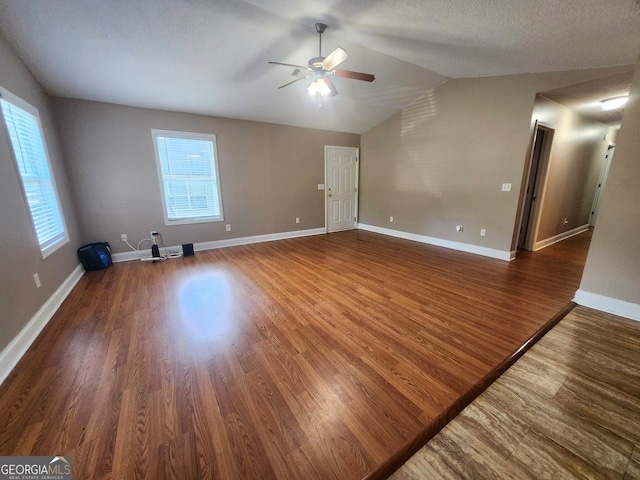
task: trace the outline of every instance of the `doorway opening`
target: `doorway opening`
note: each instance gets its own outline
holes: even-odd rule
[[[538,231],[541,209],[552,142],[555,129],[536,121],[529,165],[529,169],[525,191],[517,246],[518,250],[533,250]]]
[[[589,226],[594,227],[596,223],[598,212],[602,198],[602,194],[606,183],[615,149],[615,143],[609,143],[605,157],[602,171],[597,186],[589,221]]]

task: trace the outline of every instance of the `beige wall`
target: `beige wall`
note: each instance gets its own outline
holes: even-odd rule
[[[640,63],[639,61],[631,91],[630,99],[625,109],[621,127],[616,140],[616,148],[601,205],[580,288],[583,291],[631,303],[640,306],[640,117]]]
[[[359,146],[359,135],[322,131],[269,124],[122,106],[88,101],[53,98],[54,110],[72,183],[84,242],[108,241],[115,252],[131,251],[120,239],[120,233],[126,233],[134,246],[144,238],[149,238],[149,230],[157,230],[162,234],[165,245],[176,245],[324,227],[324,192],[317,189],[318,184],[324,183],[324,145]],[[151,134],[152,129],[216,134],[225,222],[172,226],[164,226],[159,183]],[[231,224],[232,232],[225,232],[225,224]],[[300,224],[295,223],[295,217],[300,217]]]
[[[537,120],[554,129],[553,141],[548,163],[546,180],[536,242],[541,242],[566,232],[589,224],[590,216],[597,185],[600,177],[609,143],[615,141],[616,129],[598,122],[589,120],[569,108],[538,95],[536,101],[531,121]],[[564,224],[565,217],[569,223]]]
[[[13,156],[11,146],[4,127],[0,129],[0,352],[8,345],[69,275],[79,263],[76,252],[79,245],[79,237],[75,213],[71,200],[68,180],[59,146],[48,97],[40,86],[3,37],[0,35],[0,85],[38,109],[57,187],[60,195],[63,211],[70,237],[70,242],[43,260],[22,192],[20,180]],[[33,277],[35,273],[39,274],[43,286],[37,290]]]
[[[538,74],[451,80],[421,100],[362,135],[360,178],[360,223],[511,252],[515,243],[514,230],[519,213],[520,191],[532,130],[531,118],[537,92],[607,76],[620,70],[613,68]],[[501,183],[512,183],[512,192],[506,193],[501,191]],[[463,234],[456,234],[455,227],[459,223],[465,227]],[[480,228],[486,229],[486,237],[480,237]],[[389,222],[389,216],[394,216],[394,223]]]

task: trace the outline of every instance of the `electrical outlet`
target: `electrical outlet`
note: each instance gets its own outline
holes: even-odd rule
[[[127,234],[123,234],[125,233],[121,234],[121,241],[123,242],[127,242],[128,240]]]
[[[392,216],[391,215],[389,220],[391,224],[392,223],[394,222],[394,217]]]
[[[484,237],[485,235],[486,237],[486,229],[482,228],[480,231],[480,235]]]
[[[563,221],[563,224],[566,225],[569,223],[568,219],[566,216]]]
[[[505,192],[510,192],[511,190],[512,184],[510,183],[503,183],[502,186],[502,191]]]
[[[461,225],[457,225],[456,228],[456,232],[458,233],[462,233],[463,231],[463,226]]]
[[[295,223],[298,224],[300,223],[300,218],[298,217],[295,218]]]
[[[150,232],[150,238],[153,239],[160,234],[158,233],[160,232],[153,230],[151,231]]]
[[[225,228],[227,232],[231,231],[231,225],[229,224],[227,224],[226,223]]]
[[[40,288],[41,286],[41,282],[39,278],[39,274],[37,273],[33,275],[34,281],[36,285],[37,288]]]

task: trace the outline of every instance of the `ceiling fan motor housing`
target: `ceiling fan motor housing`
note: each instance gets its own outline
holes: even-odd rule
[[[318,56],[320,57],[314,57],[308,60],[308,68],[314,71],[322,71],[323,67],[322,63],[326,57],[322,57]]]

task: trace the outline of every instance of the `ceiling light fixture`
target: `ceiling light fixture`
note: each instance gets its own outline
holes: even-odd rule
[[[326,83],[324,78],[318,78],[311,83],[307,89],[310,96],[314,96],[319,95],[326,96],[332,93],[330,88]]]
[[[614,110],[622,107],[626,104],[628,100],[628,96],[621,96],[607,99],[601,101],[602,107],[605,110]]]

